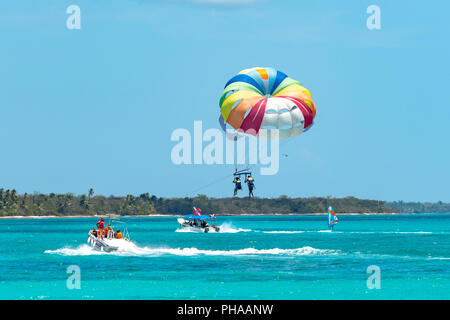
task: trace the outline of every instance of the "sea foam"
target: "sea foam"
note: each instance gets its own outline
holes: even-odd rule
[[[250,229],[238,228],[234,227],[231,223],[224,223],[221,225],[219,225],[220,230],[219,233],[234,233],[245,232],[249,232],[254,231]],[[184,227],[185,228],[180,228],[175,230],[175,232],[188,233],[200,233],[204,232],[200,229],[196,228]],[[217,233],[213,228],[209,228],[209,233]]]
[[[205,256],[244,256],[267,255],[301,256],[316,255],[334,255],[339,253],[337,251],[325,249],[318,249],[308,246],[292,249],[283,249],[277,248],[265,249],[247,248],[231,250],[217,250],[199,249],[195,247],[185,248],[153,247],[140,247],[130,242],[126,245],[122,245],[115,251],[109,253],[96,250],[88,245],[83,245],[77,248],[70,248],[66,247],[55,250],[46,250],[45,253],[50,254],[57,254],[67,256],[109,255],[126,256],[158,256],[165,255],[188,256],[204,255]]]

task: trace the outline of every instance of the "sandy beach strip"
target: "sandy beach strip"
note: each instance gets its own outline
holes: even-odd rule
[[[69,218],[92,218],[109,217],[109,213],[105,215],[97,215],[89,216],[83,215],[61,216],[50,215],[48,216],[1,216],[0,219],[40,219]],[[225,213],[218,215],[218,217],[241,216],[320,216],[327,215],[327,213],[312,213],[302,214],[294,213],[284,214],[280,213],[266,214],[241,214]],[[111,214],[111,218],[144,218],[167,217],[179,217],[183,215],[165,214],[136,215],[134,216],[122,216]],[[406,213],[338,213],[338,215],[343,216],[356,216],[360,215],[364,216],[371,215],[402,215]]]

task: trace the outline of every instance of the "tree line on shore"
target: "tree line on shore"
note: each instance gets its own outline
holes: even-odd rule
[[[450,203],[446,203],[439,201],[434,203],[430,202],[412,202],[397,201],[393,202],[387,202],[386,205],[391,208],[394,208],[398,210],[403,213],[450,213]]]
[[[94,196],[94,190],[90,189],[87,194],[75,195],[71,193],[61,194],[49,193],[51,194],[32,193],[17,194],[16,190],[0,189],[0,216],[73,216],[80,215],[84,216],[115,214],[123,216],[149,215],[153,214],[170,215],[183,215],[191,213],[193,206],[201,208],[205,214],[214,213],[218,215],[223,214],[295,214],[326,213],[328,206],[333,206],[337,213],[397,213],[405,210],[405,206],[400,206],[396,203],[387,203],[383,201],[358,199],[354,197],[337,198],[327,197],[293,198],[282,196],[275,198],[209,198],[203,194],[192,198],[164,198],[146,193],[140,195],[112,196],[107,197],[99,195]],[[450,212],[450,206],[448,206],[448,212]]]

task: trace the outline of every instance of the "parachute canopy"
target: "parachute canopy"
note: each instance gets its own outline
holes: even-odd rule
[[[299,135],[311,127],[316,113],[316,109],[310,93],[300,82],[290,78],[285,74],[272,68],[261,68],[257,67],[243,70],[229,80],[226,84],[219,103],[222,118],[237,131],[259,136],[260,129],[268,129],[268,138],[272,138],[271,129],[279,129],[279,139],[282,140]]]

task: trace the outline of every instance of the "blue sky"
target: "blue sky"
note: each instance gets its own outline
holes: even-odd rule
[[[450,201],[447,182],[450,175],[450,155],[448,125],[450,117],[450,99],[448,87],[450,78],[449,3],[444,1],[370,1],[249,1],[199,1],[19,1],[5,0],[0,3],[0,132],[1,136],[0,185],[21,192],[63,192],[84,193],[92,186],[97,194],[114,195],[149,193],[159,196],[191,196],[198,193],[216,197],[231,196],[233,187],[230,179],[219,180],[233,171],[233,167],[220,165],[175,166],[169,155],[175,143],[170,141],[171,132],[179,127],[192,130],[194,120],[202,120],[205,128],[216,128],[219,112],[218,101],[225,82],[242,69],[257,66],[271,66],[302,82],[311,92],[317,107],[315,125],[310,131],[281,147],[290,156],[281,159],[279,174],[272,176],[255,176],[257,196],[353,196],[372,199],[424,201]],[[382,30],[371,31],[366,28],[366,7],[375,3],[381,8]],[[66,9],[71,3],[81,7],[81,30],[68,30]]]

